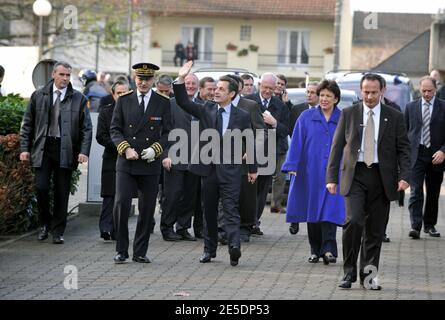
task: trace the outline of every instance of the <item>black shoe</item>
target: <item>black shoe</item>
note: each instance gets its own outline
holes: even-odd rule
[[[109,232],[104,231],[103,233],[102,231],[100,237],[105,241],[111,240],[111,233]]]
[[[311,263],[318,263],[319,261],[319,257],[316,255],[315,254],[311,255],[308,259],[308,262]]]
[[[121,264],[126,263],[126,259],[128,258],[128,254],[120,253],[118,253],[114,258],[115,265],[116,264]]]
[[[328,252],[323,255],[323,261],[325,265],[328,265],[330,263],[336,263],[336,258],[331,254],[333,253]]]
[[[200,258],[199,261],[201,263],[207,263],[211,261],[211,258],[216,258],[216,253],[214,253],[204,252]]]
[[[348,280],[343,280],[338,287],[344,289],[350,289],[352,286],[352,282]]]
[[[40,232],[38,236],[38,240],[41,241],[42,241],[48,238],[49,230],[48,225],[47,227],[46,225],[42,227]]]
[[[183,230],[179,232],[176,233],[181,237],[181,240],[190,241],[197,241],[197,239],[191,235],[188,231],[189,230]]]
[[[147,256],[133,256],[132,260],[135,262],[142,263],[149,263],[151,262]]]
[[[63,244],[64,242],[64,240],[62,236],[53,236],[53,243],[56,244]]]
[[[255,226],[251,228],[251,234],[254,235],[258,235],[260,236],[264,234],[259,227]]]
[[[345,275],[342,281],[339,286],[339,288],[346,289],[350,289],[352,285],[352,283],[356,282],[356,278],[354,278],[350,275],[348,274],[346,275]]]
[[[382,242],[389,243],[390,242],[390,238],[386,236],[388,235],[385,234],[382,240]]]
[[[270,210],[271,213],[280,213],[281,211],[282,210],[278,207],[271,207]]]
[[[239,258],[241,257],[241,252],[239,247],[235,246],[229,248],[230,262],[231,266],[235,266],[238,265]]]
[[[297,234],[299,231],[299,223],[291,223],[289,227],[289,232],[293,235]]]
[[[434,226],[433,227],[427,228],[424,229],[424,232],[429,234],[432,237],[439,237],[441,236],[439,232],[438,233]]]
[[[409,233],[409,237],[411,237],[413,239],[419,239],[420,237],[420,232],[418,230],[412,229]]]
[[[178,241],[182,240],[182,237],[174,232],[172,231],[168,232],[163,233],[163,239],[166,241]]]

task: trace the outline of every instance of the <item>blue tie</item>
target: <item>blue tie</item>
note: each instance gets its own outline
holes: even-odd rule
[[[222,134],[223,128],[223,124],[222,113],[225,112],[224,108],[220,107],[217,112],[217,129],[221,136],[224,134]]]

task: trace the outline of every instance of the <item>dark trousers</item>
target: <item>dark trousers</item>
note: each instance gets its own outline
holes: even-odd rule
[[[248,181],[248,176],[243,174],[241,184],[241,188],[239,200],[240,216],[241,221],[240,224],[241,228],[241,232],[246,234],[250,234],[250,227],[255,225],[256,221],[257,209],[257,203],[256,199],[257,195],[257,181],[253,184]]]
[[[443,171],[434,171],[433,166],[431,162],[433,153],[431,149],[420,146],[417,160],[412,170],[410,182],[411,193],[409,201],[409,209],[412,229],[420,231],[423,223],[425,230],[435,226],[437,222],[438,212],[438,205],[441,186],[443,179]],[[422,212],[424,203],[424,191],[423,186],[425,180],[426,192],[426,198],[424,212],[422,216]]]
[[[270,189],[272,181],[272,176],[270,175],[264,176],[262,175],[257,177],[257,210],[256,225],[259,226],[260,224],[260,219],[264,210],[264,208],[266,205],[267,195]]]
[[[162,206],[161,223],[160,228],[162,233],[173,231],[174,224],[176,223],[176,231],[179,232],[187,229],[191,227],[191,221],[196,200],[196,190],[200,177],[186,170],[176,170],[172,168],[170,171],[164,171],[164,197]]]
[[[215,169],[210,176],[202,178],[202,190],[204,214],[204,252],[216,253],[218,238],[218,207],[220,198],[223,206],[223,220],[224,230],[230,247],[235,246],[240,247],[240,226],[239,203],[239,198],[241,179],[230,183],[219,183]]]
[[[117,171],[116,176],[116,191],[113,215],[117,229],[117,235],[116,252],[128,254],[129,241],[128,222],[131,206],[133,192],[137,187],[138,197],[138,209],[139,213],[138,218],[133,245],[133,256],[145,256],[148,248],[150,233],[150,228],[155,210],[158,190],[159,175],[133,175],[121,171]]]
[[[114,200],[114,196],[104,196],[103,199],[100,218],[99,221],[99,229],[101,233],[104,232],[108,232],[112,234],[114,233],[113,212]]]
[[[195,203],[193,215],[193,229],[196,236],[197,231],[198,233],[202,233],[203,231],[203,212],[202,208],[203,206],[202,199],[201,184],[201,180],[199,177],[195,191],[196,194],[195,199]]]
[[[378,165],[368,169],[365,164],[359,162],[356,166],[353,180],[349,194],[345,196],[346,216],[346,221],[343,227],[343,250],[344,270],[345,276],[350,276],[354,282],[357,277],[357,260],[360,251],[360,280],[365,278],[364,268],[369,265],[373,265],[378,269],[382,241],[385,230],[386,222],[390,208],[390,202],[386,196],[381,179]]]
[[[334,257],[338,256],[336,237],[337,225],[333,223],[328,222],[308,223],[307,224],[308,236],[311,249],[311,254],[315,255],[319,257],[324,255],[325,253],[330,252]]]
[[[40,223],[49,227],[53,236],[59,236],[63,235],[66,227],[68,204],[72,171],[71,169],[60,168],[60,139],[47,138],[44,151],[41,167],[35,169],[35,177],[37,193],[37,200]],[[51,177],[53,182],[53,209],[51,215],[50,204],[50,185]]]

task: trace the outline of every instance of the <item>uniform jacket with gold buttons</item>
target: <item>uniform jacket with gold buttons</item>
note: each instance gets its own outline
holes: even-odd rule
[[[139,103],[136,91],[119,96],[113,114],[110,131],[113,142],[116,146],[119,154],[116,165],[116,170],[125,172],[136,175],[156,175],[161,173],[161,161],[160,157],[163,151],[168,145],[168,134],[171,128],[170,103],[168,99],[152,91],[151,96],[143,116],[141,118]],[[156,160],[150,163],[145,160],[141,159],[141,151],[151,146],[155,150],[156,156]],[[125,156],[125,149],[128,147],[134,148],[140,158],[136,160],[127,160]]]

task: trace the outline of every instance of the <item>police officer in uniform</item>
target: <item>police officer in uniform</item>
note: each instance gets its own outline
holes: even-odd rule
[[[154,80],[155,70],[159,70],[158,66],[148,63],[139,63],[132,66],[135,74],[136,91],[130,91],[119,98],[114,109],[110,132],[113,141],[119,154],[116,165],[116,193],[113,214],[115,221],[117,243],[116,248],[117,254],[114,259],[115,263],[125,263],[128,256],[129,239],[128,230],[128,219],[130,213],[133,187],[137,188],[139,198],[138,205],[139,213],[133,246],[133,261],[143,263],[151,262],[146,256],[150,235],[150,228],[155,210],[159,178],[161,171],[161,162],[160,157],[168,143],[168,134],[171,127],[170,104],[169,99],[151,90]]]

